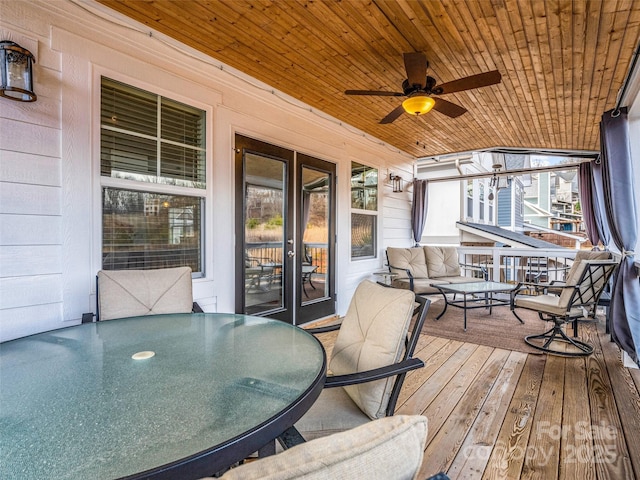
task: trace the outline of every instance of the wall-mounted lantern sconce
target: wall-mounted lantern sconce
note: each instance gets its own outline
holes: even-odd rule
[[[34,56],[29,51],[10,41],[6,40],[0,42],[0,73],[1,77],[0,96],[17,101],[26,102],[32,102],[36,101],[37,97],[33,90],[33,82],[32,67],[35,60]]]
[[[403,187],[402,183],[403,183],[402,177],[399,176],[392,173],[389,173],[389,178],[392,183],[393,191],[394,193],[401,192]]]

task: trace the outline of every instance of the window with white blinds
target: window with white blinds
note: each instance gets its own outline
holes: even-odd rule
[[[102,182],[102,268],[107,270],[118,269],[147,269],[190,266],[195,274],[203,272],[203,234],[204,190],[206,186],[206,111],[106,78],[101,78],[101,177],[110,179]]]
[[[204,111],[103,77],[101,84],[101,175],[139,181],[205,189],[205,131],[206,117]]]

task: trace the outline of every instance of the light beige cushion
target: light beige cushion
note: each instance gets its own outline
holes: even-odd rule
[[[440,284],[440,285],[449,283],[449,282],[440,280],[418,278],[413,280],[413,290],[415,294],[419,295],[436,294],[441,292],[432,285]],[[395,288],[406,289],[410,289],[410,281],[407,277],[402,279],[394,279],[392,282],[392,286]]]
[[[573,286],[577,285],[588,264],[592,263],[596,264],[601,263],[608,263],[610,260],[603,259],[601,260],[586,260],[576,261],[569,272],[566,279],[565,286]],[[559,304],[563,306],[567,306],[573,294],[573,290],[569,288],[563,288],[560,297]],[[603,287],[604,279],[603,277],[601,278],[585,279],[587,284],[586,284],[579,289],[583,292],[590,287],[591,280],[596,280],[596,289]],[[593,252],[596,253],[609,253],[607,252]],[[599,270],[598,273],[602,274],[603,272]]]
[[[445,276],[443,277],[438,277],[437,280],[443,283],[455,283],[455,284],[475,282],[482,282],[484,279],[468,277],[460,276]]]
[[[566,314],[567,308],[559,306],[559,297],[555,295],[540,295],[536,296],[522,295],[516,295],[514,303],[516,307],[519,307],[546,312],[561,316]]]
[[[151,270],[103,270],[98,273],[98,294],[99,320],[105,320],[133,316],[173,313],[187,313],[192,311],[193,305],[191,271],[189,267],[172,268]]]
[[[537,296],[517,295],[514,303],[516,307],[524,308],[564,317],[567,313],[567,306],[563,306],[559,305],[559,297],[556,295],[539,295]],[[569,317],[572,318],[580,317],[584,315],[584,311],[580,308],[571,308],[569,312]]]
[[[424,248],[426,261],[427,265],[427,269],[431,278],[460,276],[460,269],[457,250],[455,247],[425,246]]]
[[[348,374],[378,368],[395,363],[400,360],[404,351],[408,328],[413,313],[415,296],[411,291],[385,287],[366,280],[358,285],[342,323],[336,339],[329,368],[334,375]],[[386,379],[345,387],[347,393],[363,412],[373,419],[384,417],[395,376]]]
[[[425,255],[422,247],[405,248],[387,247],[387,257],[391,272],[397,275],[397,279],[408,278],[406,270],[410,271],[412,276],[416,278],[428,278],[429,276],[427,268]]]
[[[427,433],[427,419],[422,416],[405,416],[399,415],[370,422],[354,429],[298,445],[282,453],[261,459],[233,469],[221,477],[224,480],[328,480],[410,480],[415,479],[421,466]]]
[[[354,402],[342,387],[324,388],[319,397],[313,405],[295,425],[297,429],[307,441],[348,430],[372,421]]]

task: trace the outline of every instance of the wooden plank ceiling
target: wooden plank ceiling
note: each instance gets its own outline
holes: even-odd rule
[[[599,122],[602,113],[614,107],[640,36],[640,0],[426,0],[299,0],[179,0],[97,0],[103,4],[239,70],[271,86],[416,157],[436,155],[498,146],[554,149],[599,150]],[[401,82],[406,78],[402,52],[425,52],[430,64],[428,73],[441,83],[496,69],[503,75],[501,84],[442,96],[469,111],[455,120],[434,111],[419,117],[403,114],[394,123],[381,126],[378,122],[401,103],[404,97],[345,96],[346,89],[401,91]]]

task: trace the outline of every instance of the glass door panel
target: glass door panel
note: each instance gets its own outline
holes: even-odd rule
[[[329,297],[329,283],[326,278],[329,271],[328,259],[329,231],[330,192],[329,185],[330,176],[325,172],[318,171],[302,166],[302,217],[303,255],[300,279],[301,300],[303,304],[324,298]]]
[[[336,168],[335,164],[302,154],[297,154],[297,202],[299,214],[298,242],[297,269],[297,304],[296,325],[335,314],[335,180]]]
[[[244,275],[245,279],[245,312],[251,314],[262,314],[266,312],[283,308],[283,253],[285,249],[285,234],[284,230],[286,182],[286,166],[283,161],[247,152],[244,159],[245,167],[245,183],[244,206],[245,229],[244,233],[245,245],[244,257],[245,261]]]

